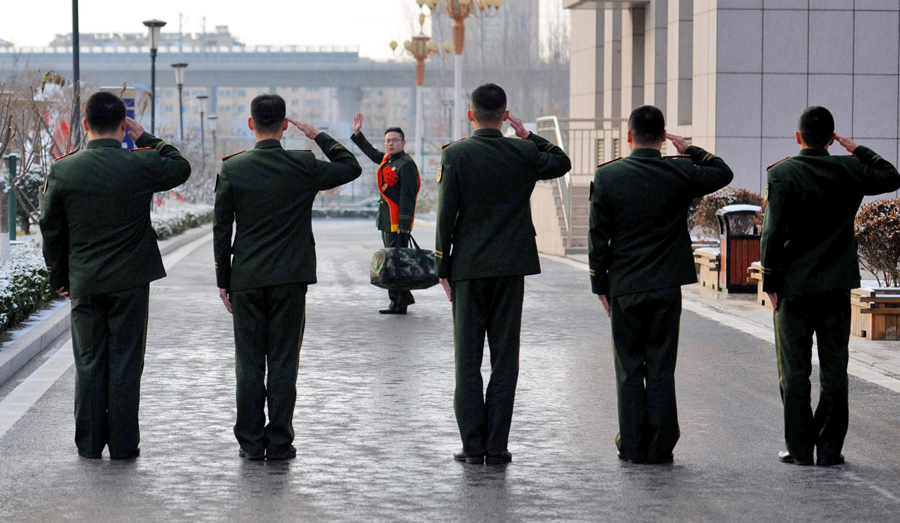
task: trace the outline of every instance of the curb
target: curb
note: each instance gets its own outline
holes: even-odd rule
[[[5,382],[70,328],[71,324],[70,313],[72,307],[68,303],[48,318],[33,327],[20,338],[12,342],[0,351],[0,385]],[[212,224],[207,224],[200,227],[159,243],[160,254],[164,256],[210,233],[212,229]]]

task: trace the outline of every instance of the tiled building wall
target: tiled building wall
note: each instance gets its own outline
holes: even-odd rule
[[[900,139],[898,128],[900,96],[900,55],[900,2],[896,0],[717,0],[716,92],[715,149],[734,169],[736,176],[734,185],[760,191],[764,190],[766,166],[797,152],[797,146],[793,135],[800,112],[809,105],[824,105],[834,113],[837,133],[849,135],[893,162],[897,162]],[[831,154],[847,154],[839,146],[832,146]]]

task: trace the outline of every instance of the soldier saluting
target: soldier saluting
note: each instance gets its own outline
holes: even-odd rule
[[[769,294],[774,310],[775,337],[787,450],[777,454],[781,462],[812,466],[814,449],[818,466],[830,466],[845,463],[841,453],[848,426],[848,349],[851,321],[850,290],[861,284],[854,228],[854,220],[864,195],[875,195],[900,189],[900,175],[894,166],[870,149],[836,133],[833,116],[826,108],[815,106],[805,110],[799,120],[796,139],[800,149],[799,154],[770,166],[767,175],[767,204],[761,240],[761,263],[763,267],[763,290]],[[814,415],[811,407],[810,388],[812,334],[816,336],[820,366],[820,399]],[[827,151],[835,140],[853,156],[833,157]]]
[[[146,344],[150,282],[166,276],[149,213],[154,192],[167,191],[184,183],[191,174],[191,166],[173,146],[144,131],[136,121],[126,117],[126,106],[120,98],[109,92],[97,92],[86,101],[84,126],[89,140],[86,149],[61,158],[52,165],[46,184],[40,223],[44,241],[43,249],[53,291],[72,300],[71,317],[76,373],[75,397],[76,443],[80,456],[98,459],[107,444],[111,459],[133,458],[139,454],[139,419],[140,384]],[[129,151],[121,147],[126,130],[140,149]]]
[[[471,464],[499,464],[511,461],[512,457],[507,448],[518,374],[521,323],[524,293],[524,276],[540,273],[540,266],[531,214],[530,198],[537,181],[558,178],[571,170],[570,160],[560,148],[525,129],[521,121],[508,115],[506,92],[496,84],[484,84],[473,91],[468,115],[476,129],[472,137],[444,147],[437,177],[439,188],[436,240],[437,271],[448,297],[452,301],[456,375],[454,406],[463,447],[453,458]],[[481,372],[486,333],[490,342],[491,376],[485,396]],[[520,139],[505,138],[500,130],[507,119]]]
[[[419,171],[412,157],[405,152],[405,135],[400,127],[389,127],[385,132],[384,137],[386,152],[379,151],[372,146],[361,131],[363,122],[363,115],[359,112],[354,119],[352,140],[371,160],[379,165],[376,177],[379,191],[381,195],[376,222],[377,228],[381,231],[384,246],[408,247],[410,234],[413,227],[418,192],[421,186]],[[389,308],[378,311],[382,314],[406,314],[408,306],[415,303],[412,293],[408,291],[389,291],[390,303]]]
[[[217,282],[221,299],[233,317],[235,340],[237,388],[237,417],[234,433],[240,446],[239,456],[252,460],[280,460],[295,458],[293,418],[300,351],[305,327],[305,299],[308,285],[316,283],[316,254],[311,222],[312,204],[318,192],[348,183],[359,177],[361,169],[353,154],[337,141],[307,124],[286,118],[285,102],[279,95],[263,94],[253,99],[248,124],[257,137],[254,149],[224,158],[217,180],[215,207],[214,242]],[[310,151],[286,151],[279,142],[290,122],[317,144],[331,161],[319,161]],[[235,221],[238,225],[232,242]],[[269,420],[266,424],[266,406]]]
[[[680,436],[677,414],[674,377],[682,306],[680,286],[697,282],[686,213],[692,200],[720,189],[732,181],[733,174],[723,160],[677,136],[667,134],[664,115],[657,107],[643,106],[635,109],[629,117],[627,140],[632,152],[629,156],[598,166],[591,188],[591,204],[589,238],[589,263],[592,292],[597,294],[611,320],[617,386],[619,432],[616,442],[620,459],[638,463],[667,463],[673,460],[672,452]],[[662,157],[660,149],[668,138],[682,156]]]

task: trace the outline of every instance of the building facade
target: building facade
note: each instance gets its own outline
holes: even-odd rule
[[[580,163],[581,175],[591,174],[590,163],[602,162],[627,153],[621,121],[636,105],[653,104],[665,112],[669,130],[723,157],[735,171],[733,186],[764,192],[766,166],[798,151],[794,136],[799,115],[809,105],[827,106],[835,116],[837,133],[851,136],[896,164],[900,142],[900,53],[900,1],[890,0],[562,0],[572,14],[572,52],[570,113],[573,127],[592,127],[586,120],[605,119],[592,126],[609,130],[598,133],[594,157]],[[847,154],[838,147],[832,147],[831,154]]]

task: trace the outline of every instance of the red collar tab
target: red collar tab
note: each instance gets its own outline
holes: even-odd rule
[[[768,170],[782,162],[790,158],[790,156],[788,156],[770,165],[765,169]]]
[[[614,159],[601,164],[598,164],[597,167],[600,167],[614,162],[622,159],[624,157],[618,157]]]
[[[74,150],[66,154],[55,159],[54,162],[78,152],[78,150]]]
[[[238,155],[244,152],[246,152],[246,150],[241,150],[243,151],[240,151],[224,157],[223,156],[222,161],[226,160],[230,158]]]
[[[460,139],[446,144],[442,146],[442,150],[449,146],[453,144],[461,141],[465,139],[466,138],[460,138]]]

